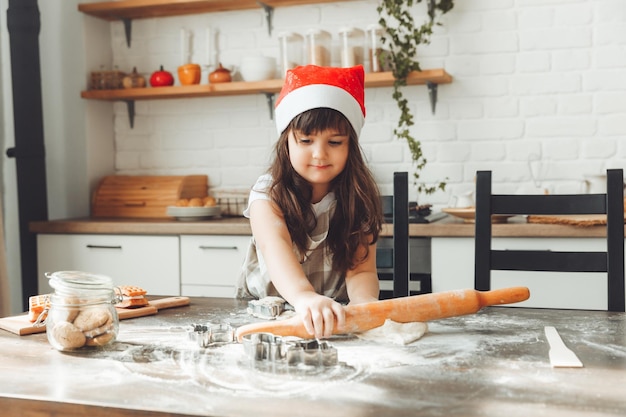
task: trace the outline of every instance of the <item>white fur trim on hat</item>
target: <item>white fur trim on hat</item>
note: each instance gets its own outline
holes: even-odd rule
[[[279,135],[284,131],[294,117],[308,110],[316,108],[330,108],[341,112],[348,120],[354,129],[358,137],[365,121],[362,109],[359,104],[352,95],[342,88],[330,85],[322,84],[313,84],[298,88],[287,95],[283,98],[275,110],[275,121]]]

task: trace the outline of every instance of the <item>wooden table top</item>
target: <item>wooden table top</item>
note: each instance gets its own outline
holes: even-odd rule
[[[619,313],[491,307],[472,315],[429,322],[429,332],[423,338],[407,346],[394,345],[388,341],[364,341],[353,336],[339,336],[329,340],[338,351],[339,365],[325,369],[258,369],[257,363],[247,357],[241,344],[229,344],[201,349],[190,343],[182,326],[198,323],[228,323],[235,327],[256,320],[247,315],[245,303],[232,299],[192,298],[190,306],[160,311],[157,315],[122,321],[118,340],[108,349],[76,353],[61,353],[49,346],[45,334],[19,336],[0,330],[0,409],[3,415],[123,416],[172,415],[281,417],[306,416],[499,416],[626,416],[626,314]],[[555,326],[568,346],[574,350],[584,364],[583,368],[551,368],[548,358],[548,346],[543,330],[546,325]]]
[[[241,217],[227,217],[200,221],[178,221],[174,219],[96,219],[92,218],[72,219],[30,222],[30,231],[35,233],[104,234],[188,235],[251,235],[251,230],[248,219]],[[504,223],[493,224],[493,235],[499,237],[573,237],[577,238],[606,237],[606,226],[578,226],[559,224],[535,224],[527,223],[524,217],[519,216],[509,219]],[[474,224],[465,222],[450,215],[442,219],[429,224],[409,223],[409,236],[414,237],[474,237]],[[393,236],[393,224],[383,224],[382,236]]]

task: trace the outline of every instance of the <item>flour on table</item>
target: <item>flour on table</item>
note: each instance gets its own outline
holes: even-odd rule
[[[360,333],[356,333],[356,336],[364,340],[387,343],[391,343],[399,345],[407,345],[419,339],[427,332],[428,328],[426,323],[420,322],[400,323],[387,319],[383,325],[373,329]]]

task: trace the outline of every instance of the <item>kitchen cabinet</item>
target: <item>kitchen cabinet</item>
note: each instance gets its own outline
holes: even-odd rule
[[[250,236],[218,235],[209,236],[181,235],[180,240],[181,270],[181,286],[182,296],[232,297],[235,295],[235,288],[251,237]]]
[[[179,263],[179,236],[133,235],[77,234],[37,234],[38,256],[38,293],[47,293],[52,291],[43,273],[67,270],[80,270],[110,276],[115,285],[137,285],[147,290],[148,294],[161,295],[180,295]]]
[[[576,309],[603,310],[607,308],[607,292],[606,273],[573,273],[551,272],[501,271],[492,271],[492,289],[515,286],[527,286],[530,290],[530,299],[515,306],[526,307]],[[433,237],[431,241],[432,247],[432,292],[438,292],[463,288],[474,288],[474,237]],[[532,238],[520,238],[505,237],[493,239],[493,249],[524,249],[574,251],[606,251],[606,238],[599,237],[579,238],[550,238],[546,237]]]

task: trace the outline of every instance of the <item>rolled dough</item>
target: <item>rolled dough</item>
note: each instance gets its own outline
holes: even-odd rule
[[[400,323],[387,319],[383,325],[367,331],[355,334],[361,339],[383,343],[391,343],[399,345],[407,345],[419,339],[427,332],[428,328],[427,323],[420,322]]]

